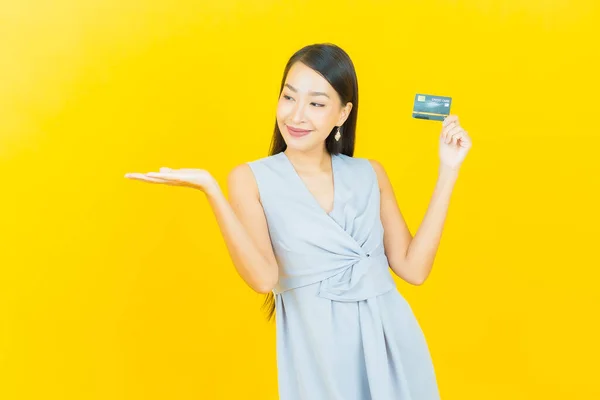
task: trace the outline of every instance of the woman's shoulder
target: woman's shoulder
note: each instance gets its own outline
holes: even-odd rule
[[[230,174],[240,180],[251,180],[255,182],[258,188],[264,189],[273,186],[281,177],[283,173],[281,153],[277,153],[277,154],[251,159],[240,164],[234,167]]]

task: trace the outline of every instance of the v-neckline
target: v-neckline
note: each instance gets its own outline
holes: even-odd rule
[[[337,207],[338,187],[338,177],[336,171],[336,160],[335,162],[336,154],[330,154],[331,158],[331,164],[333,187],[333,203],[332,208],[329,212],[323,208],[320,204],[317,199],[300,176],[296,170],[294,166],[285,153],[282,150],[281,154],[288,164],[299,183],[303,187],[303,191],[311,198],[313,203],[321,212],[330,217],[331,217]]]

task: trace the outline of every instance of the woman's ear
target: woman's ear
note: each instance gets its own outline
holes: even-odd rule
[[[352,109],[353,105],[351,102],[348,102],[342,109],[340,118],[336,126],[340,126],[344,124],[344,123],[347,119]]]

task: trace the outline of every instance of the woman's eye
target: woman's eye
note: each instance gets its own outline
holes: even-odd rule
[[[324,104],[316,103],[315,104],[314,102],[310,104],[313,105],[318,108],[326,106]],[[282,95],[282,97],[286,100],[293,100],[293,98],[287,95]]]

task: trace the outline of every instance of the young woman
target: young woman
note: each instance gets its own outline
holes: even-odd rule
[[[382,165],[375,160],[353,157],[358,107],[358,85],[353,63],[343,50],[333,44],[318,44],[302,48],[291,57],[284,71],[270,156],[235,166],[228,177],[229,201],[225,198],[216,181],[206,170],[161,168],[160,172],[126,174],[126,177],[153,183],[186,186],[204,191],[214,212],[234,265],[242,278],[257,292],[266,293],[276,317],[279,391],[281,400],[439,400],[436,378],[425,338],[409,305],[397,290],[390,271],[411,284],[421,285],[429,275],[439,244],[451,195],[460,167],[471,145],[471,140],[454,115],[443,121],[439,142],[439,175],[429,208],[416,234],[412,236],[397,205],[392,186]]]

